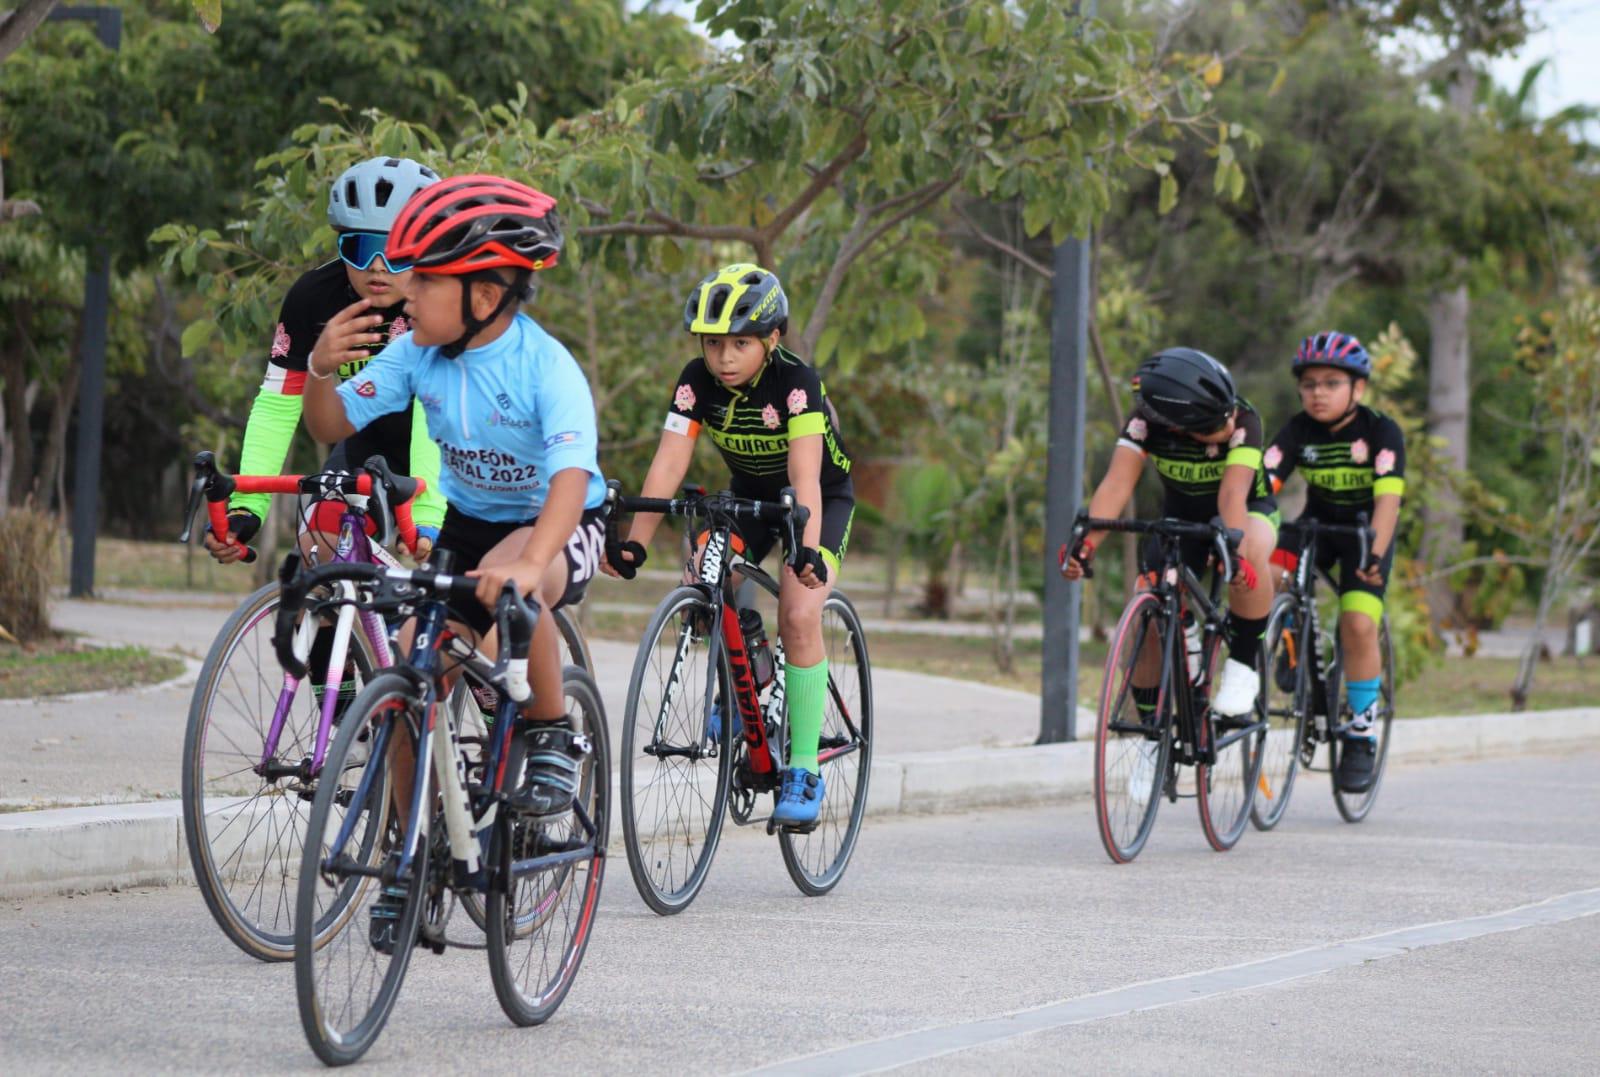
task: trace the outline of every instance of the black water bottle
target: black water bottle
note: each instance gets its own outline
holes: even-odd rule
[[[739,611],[740,626],[745,642],[753,679],[758,691],[771,682],[774,676],[774,663],[771,649],[759,612],[754,609],[744,608]]]

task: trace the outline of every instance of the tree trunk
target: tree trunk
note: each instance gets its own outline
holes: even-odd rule
[[[28,303],[23,302],[13,305],[16,321],[13,331],[0,349],[0,381],[4,382],[3,397],[6,442],[1,443],[8,466],[7,480],[0,493],[7,505],[19,505],[31,485],[33,472],[33,447],[29,416],[27,363]]]
[[[1444,461],[1452,474],[1446,482],[1436,485],[1433,502],[1425,507],[1423,557],[1432,569],[1442,568],[1455,556],[1463,541],[1464,527],[1460,499],[1452,485],[1453,475],[1466,473],[1469,462],[1469,408],[1470,362],[1469,331],[1470,300],[1465,283],[1431,295],[1428,310],[1430,337],[1428,425],[1430,433],[1441,440]],[[1454,598],[1446,578],[1439,576],[1429,591],[1435,619],[1441,619],[1454,610]]]
[[[1563,582],[1556,580],[1557,570],[1552,567],[1542,588],[1534,625],[1533,635],[1521,658],[1516,678],[1510,692],[1512,712],[1521,712],[1526,710],[1538,661],[1544,649],[1544,631],[1550,609]]]
[[[17,9],[0,12],[0,62],[4,61],[12,52],[19,48],[56,5],[57,0],[23,0]]]
[[[40,506],[51,506],[57,511],[65,512],[65,500],[61,493],[65,485],[65,445],[71,417],[74,411],[81,373],[81,364],[72,363],[53,403],[46,446],[34,483],[33,492]]]

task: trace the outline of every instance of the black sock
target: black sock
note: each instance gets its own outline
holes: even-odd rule
[[[1141,719],[1148,719],[1153,716],[1158,702],[1159,686],[1141,687],[1136,685],[1131,688],[1131,694]]]
[[[1253,668],[1257,660],[1267,618],[1243,618],[1231,610],[1228,615],[1227,629],[1230,658]]]

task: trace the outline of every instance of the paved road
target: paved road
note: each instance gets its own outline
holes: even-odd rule
[[[192,680],[174,688],[140,693],[107,694],[86,700],[31,703],[0,701],[0,804],[61,806],[112,801],[135,801],[177,796],[180,788],[180,758],[193,685]],[[897,671],[874,670],[878,751],[884,759],[915,751],[1031,743],[1038,731],[1039,707],[1037,696],[987,685]],[[58,601],[54,611],[56,625],[104,640],[156,646],[158,641],[202,659],[236,600],[223,597],[155,596],[115,601]],[[616,745],[620,745],[620,729],[635,646],[596,640],[590,644]]]
[[[1581,1072],[1600,1058],[1600,964],[1600,879],[1600,754],[1395,770],[1373,819],[1355,828],[1338,822],[1321,782],[1304,784],[1279,832],[1250,835],[1226,856],[1204,847],[1190,802],[1165,807],[1152,842],[1134,866],[1112,867],[1100,852],[1088,804],[871,823],[849,874],[833,896],[805,901],[789,884],[770,839],[744,832],[727,841],[702,898],[684,915],[663,921],[642,908],[619,857],[611,868],[595,939],[571,997],[549,1026],[517,1031],[499,1015],[480,953],[418,954],[391,1024],[368,1060],[384,1072],[538,1066],[546,1072],[735,1072],[883,1040],[871,1052],[812,1059],[815,1072],[842,1072],[891,1063],[930,1073],[1199,1072]],[[219,936],[192,888],[43,900],[0,907],[0,1072],[89,1074],[161,1070],[252,1073],[317,1070],[298,1028],[290,968],[251,963]],[[1504,911],[1576,893],[1517,917],[1551,922],[1514,930]]]

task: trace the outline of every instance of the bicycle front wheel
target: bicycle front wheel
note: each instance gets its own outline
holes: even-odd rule
[[[1217,851],[1227,851],[1235,845],[1248,826],[1263,762],[1268,726],[1260,711],[1260,696],[1255,707],[1243,717],[1224,717],[1207,707],[1200,720],[1210,724],[1207,731],[1213,762],[1199,764],[1196,769],[1197,803],[1203,831],[1209,844]],[[1205,659],[1206,684],[1213,684],[1223,648],[1219,637],[1212,637]]]
[[[720,631],[720,607],[707,601],[701,590],[686,586],[673,590],[657,607],[642,642],[632,672],[623,723],[620,776],[624,841],[631,875],[644,902],[658,914],[669,915],[688,907],[703,885],[727,815],[734,725],[739,721],[726,656],[712,668],[712,634]]]
[[[837,591],[827,598],[822,611],[824,647],[828,662],[828,692],[819,744],[820,772],[824,782],[824,796],[816,828],[808,832],[779,830],[780,850],[791,879],[803,893],[815,897],[829,892],[840,881],[855,848],[866,807],[872,755],[873,706],[870,664],[862,625],[850,601]]]
[[[251,594],[225,622],[205,659],[191,701],[183,750],[182,805],[185,840],[196,882],[212,916],[225,935],[247,954],[265,961],[287,961],[293,957],[293,914],[303,839],[316,783],[301,766],[310,760],[321,720],[321,695],[306,678],[291,688],[278,663],[271,643],[280,590],[275,582]],[[377,663],[357,621],[347,651],[357,685],[367,682]],[[282,723],[266,766],[275,708],[283,710]]]
[[[330,1066],[357,1061],[377,1039],[395,1003],[417,936],[428,869],[429,839],[424,824],[407,876],[394,877],[406,831],[395,805],[414,778],[411,767],[425,715],[413,681],[395,670],[379,673],[350,707],[329,755],[311,812],[301,867],[295,923],[295,980],[302,1027],[315,1054]],[[341,910],[338,919],[318,933],[313,927],[329,908]],[[404,776],[393,769],[405,765]]]
[[[1330,769],[1333,775],[1333,791],[1337,809],[1345,822],[1356,823],[1362,821],[1370,812],[1376,801],[1383,775],[1395,711],[1395,656],[1388,618],[1386,614],[1380,623],[1379,636],[1380,657],[1382,665],[1380,687],[1380,716],[1376,727],[1377,743],[1373,784],[1363,793],[1345,793],[1339,789],[1337,780],[1340,744],[1338,738],[1333,738],[1330,744]],[[1340,670],[1344,666],[1341,653]]]
[[[559,1008],[574,980],[589,941],[603,881],[611,809],[609,733],[599,693],[587,671],[568,666],[563,677],[569,723],[589,739],[590,752],[580,769],[578,794],[569,818],[551,823],[507,815],[498,824],[499,880],[487,902],[487,949],[492,981],[504,1012],[517,1025],[542,1024]]]
[[[1268,725],[1255,799],[1251,808],[1251,820],[1258,829],[1265,831],[1275,827],[1286,812],[1297,776],[1306,715],[1306,698],[1311,660],[1301,650],[1302,642],[1296,617],[1297,603],[1291,594],[1276,597],[1264,632],[1260,670],[1262,688],[1259,711]]]
[[[1161,642],[1162,606],[1153,593],[1140,592],[1128,603],[1117,626],[1107,658],[1097,719],[1095,761],[1095,805],[1100,836],[1106,852],[1115,863],[1129,863],[1142,849],[1152,830],[1167,771],[1172,742],[1168,733],[1170,700],[1158,698],[1160,684],[1171,680]]]

